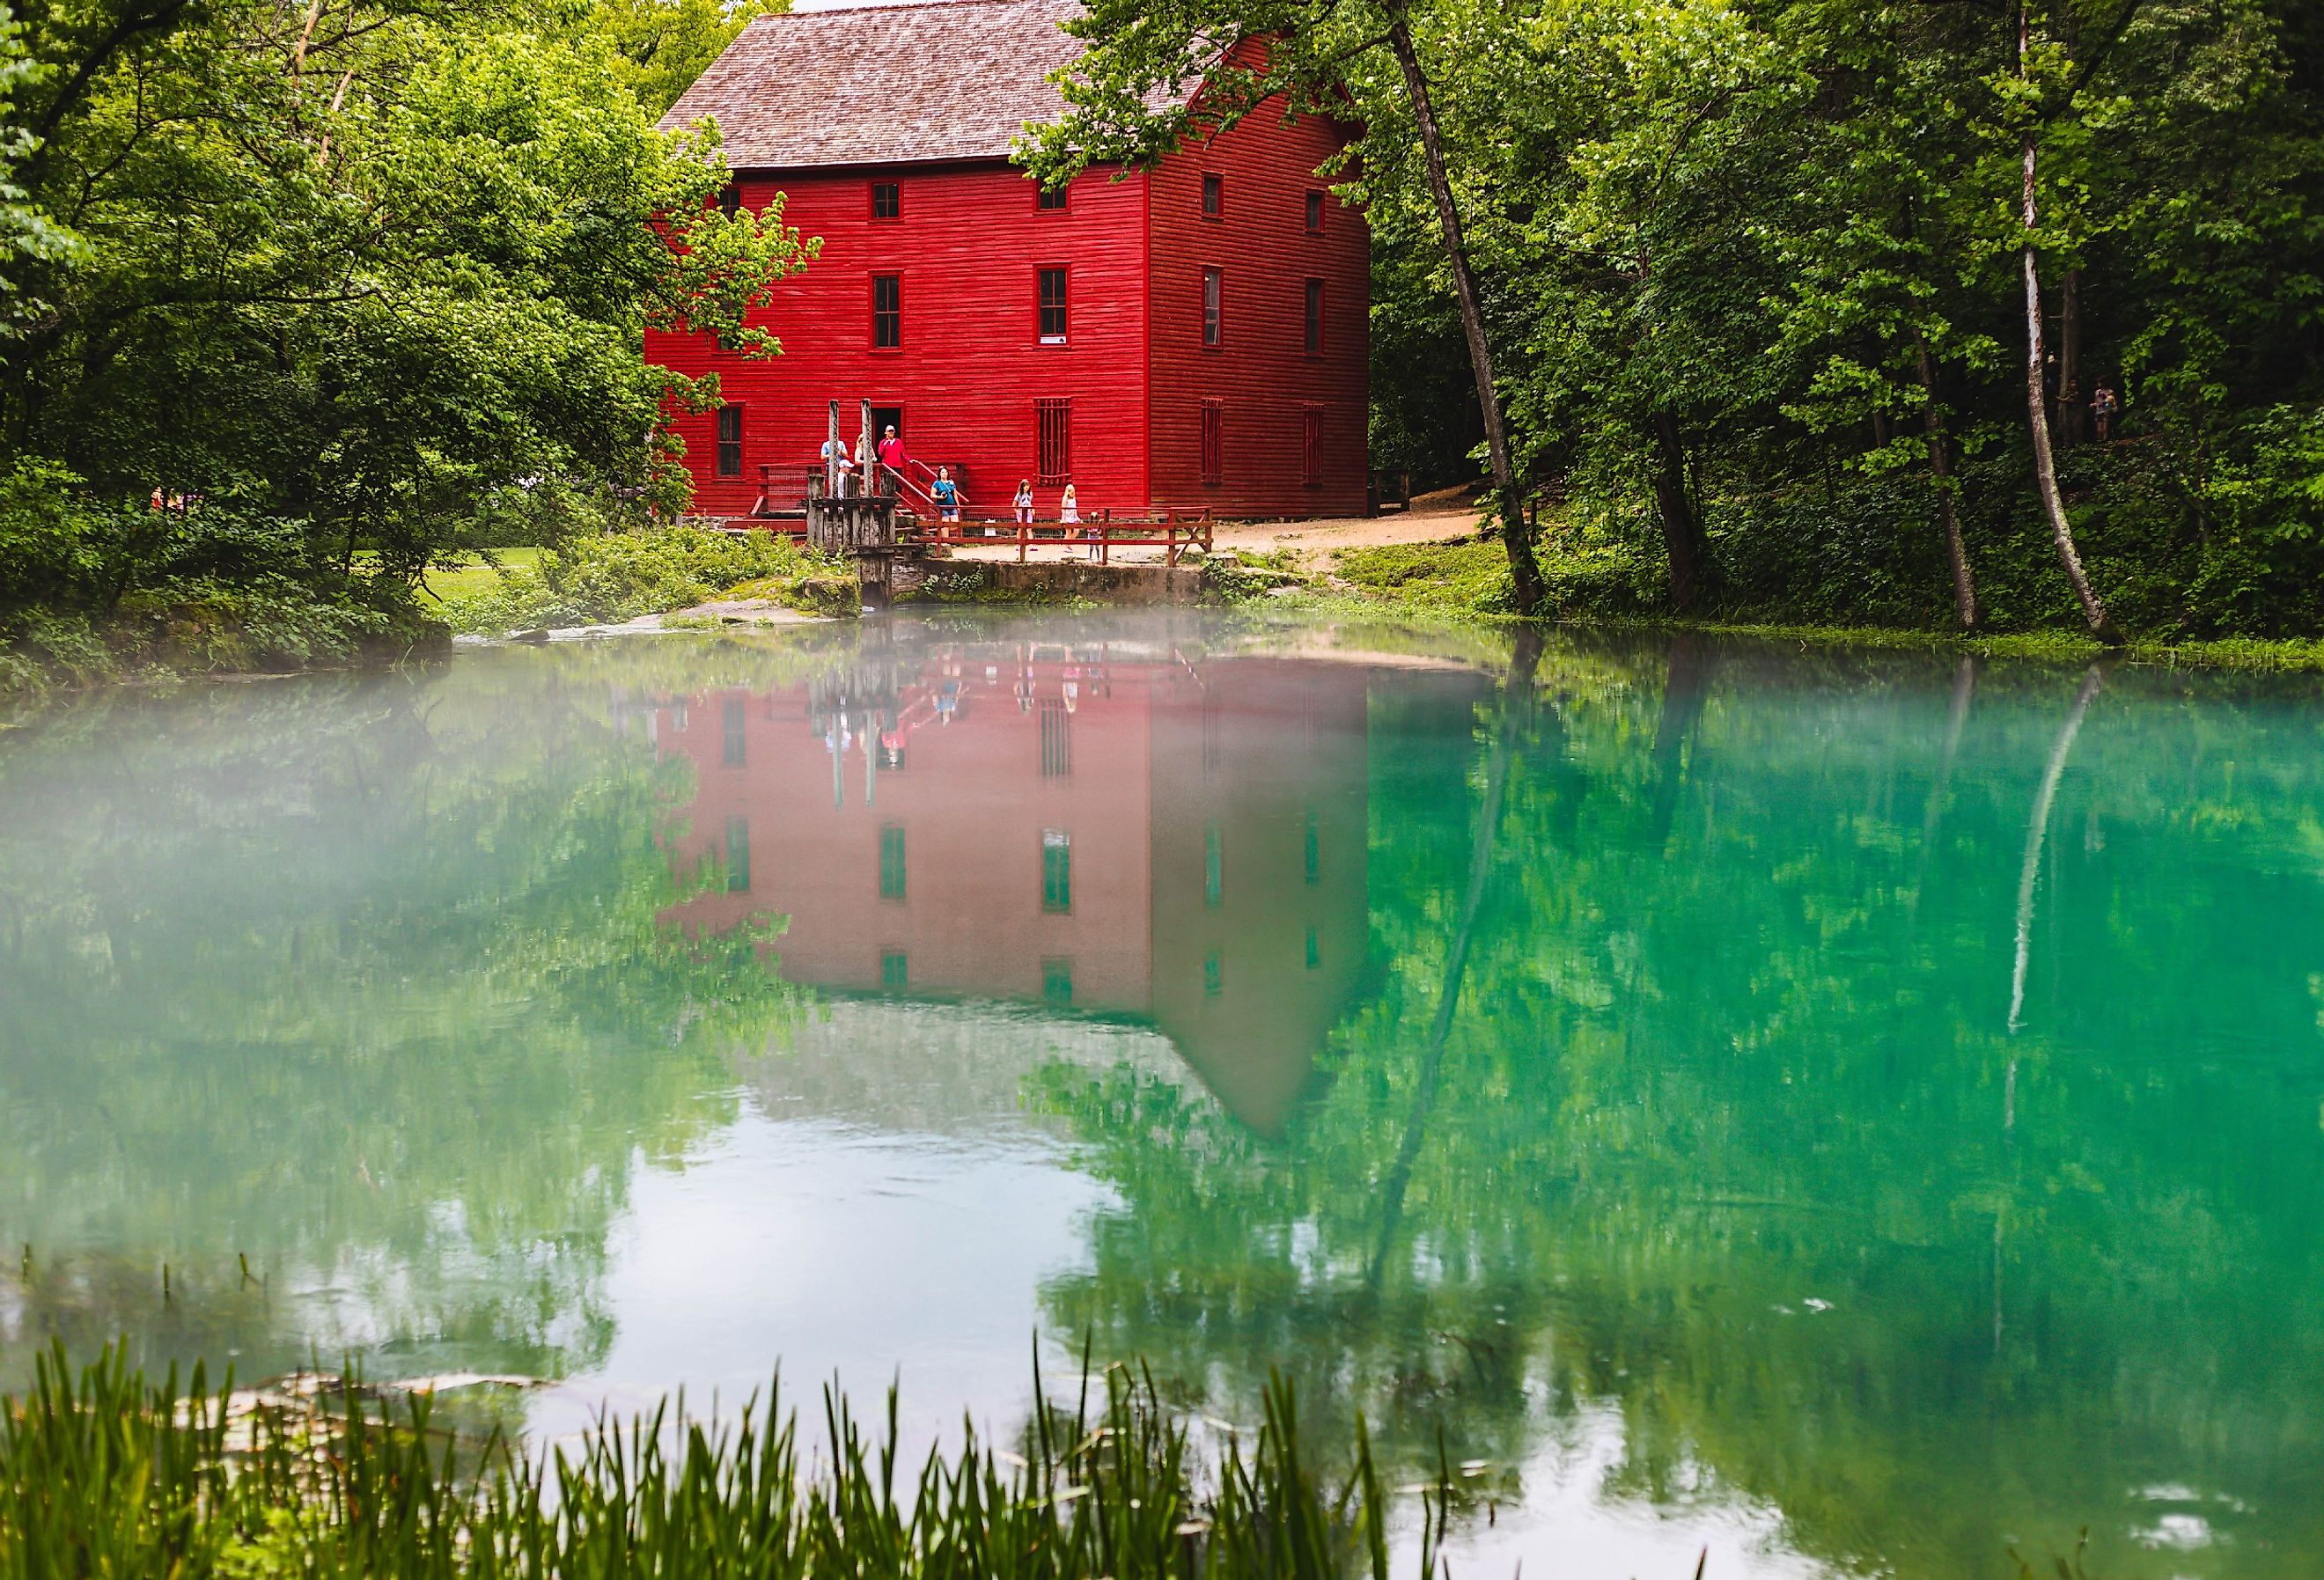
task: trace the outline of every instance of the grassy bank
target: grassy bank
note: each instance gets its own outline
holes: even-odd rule
[[[1654,614],[1649,598],[1633,594],[1632,567],[1598,556],[1547,551],[1542,566],[1551,591],[1552,618],[1683,629],[1772,641],[1877,648],[1917,648],[2052,661],[2088,661],[2108,650],[2077,630],[2042,630],[1983,632],[1757,618],[1750,609],[1734,609],[1728,617],[1680,621]],[[1340,551],[1332,564],[1333,592],[1318,595],[1437,619],[1508,620],[1506,553],[1497,541],[1473,538],[1449,543],[1395,545]],[[2198,640],[2136,635],[2117,653],[2129,661],[2265,672],[2324,672],[2324,639],[2231,636]]]
[[[18,1580],[98,1575],[133,1580],[263,1580],[297,1575],[557,1580],[605,1577],[1004,1576],[1033,1580],[1388,1576],[1385,1495],[1364,1444],[1333,1474],[1304,1453],[1289,1387],[1277,1384],[1256,1435],[1202,1449],[1142,1376],[1118,1367],[1082,1381],[1075,1407],[1044,1406],[1010,1449],[970,1440],[915,1467],[896,1465],[892,1393],[884,1431],[873,1435],[826,1391],[822,1443],[804,1442],[798,1422],[771,1394],[728,1425],[689,1420],[678,1411],[600,1427],[540,1461],[496,1437],[454,1432],[425,1392],[301,1384],[244,1391],[142,1377],[112,1354],[75,1372],[59,1353],[44,1360],[29,1393],[0,1400],[0,1578]],[[1417,1574],[1428,1575],[1452,1477],[1425,1494],[1429,1515]]]
[[[669,613],[722,597],[751,598],[823,616],[853,616],[861,606],[861,589],[851,565],[772,533],[729,534],[681,525],[651,531],[591,534],[554,548],[503,550],[493,556],[497,564],[474,563],[429,574],[428,590],[455,631],[495,636],[530,630],[627,621],[645,614]]]

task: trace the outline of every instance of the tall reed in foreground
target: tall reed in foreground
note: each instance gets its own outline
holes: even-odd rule
[[[395,1399],[340,1383],[335,1396],[297,1402],[208,1386],[204,1372],[149,1381],[113,1351],[76,1371],[60,1349],[42,1358],[29,1392],[0,1400],[0,1580],[257,1580],[333,1576],[447,1580],[1388,1580],[1387,1505],[1363,1437],[1343,1477],[1324,1476],[1304,1457],[1289,1385],[1275,1382],[1256,1438],[1201,1448],[1160,1401],[1149,1375],[1117,1366],[1084,1378],[1074,1409],[1041,1403],[1019,1454],[981,1445],[971,1428],[958,1450],[933,1452],[915,1474],[898,1465],[892,1390],[882,1434],[871,1437],[840,1395],[825,1391],[825,1447],[803,1455],[796,1418],[772,1392],[723,1426],[664,1409],[629,1423],[607,1423],[544,1459],[444,1429],[423,1393]],[[1450,1488],[1427,1500],[1419,1574],[1431,1571]]]

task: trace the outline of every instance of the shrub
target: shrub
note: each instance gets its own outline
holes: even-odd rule
[[[753,594],[821,613],[851,614],[861,605],[853,577],[844,564],[771,532],[728,533],[680,525],[581,538],[543,553],[532,567],[510,568],[484,591],[446,600],[446,614],[457,630],[493,633],[535,628],[622,621],[699,603],[747,583]]]

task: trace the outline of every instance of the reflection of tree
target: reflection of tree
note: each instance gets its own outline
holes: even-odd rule
[[[0,1277],[0,1341],[58,1329],[82,1344],[133,1330],[159,1355],[242,1350],[244,1370],[304,1359],[308,1344],[456,1347],[463,1363],[556,1369],[587,1360],[609,1342],[596,1284],[635,1155],[667,1159],[727,1113],[720,1055],[783,1004],[782,989],[756,966],[752,934],[689,942],[656,929],[654,914],[678,896],[655,828],[687,787],[608,719],[608,690],[655,684],[632,660],[513,653],[466,662],[420,682],[318,680],[73,716],[5,757],[11,821],[1,847],[0,1148],[12,1160],[0,1239],[34,1246],[33,1276]],[[160,1307],[161,1264],[175,1268],[175,1299]]]
[[[1217,1414],[1249,1412],[1269,1363],[1291,1367],[1325,1412],[1370,1411],[1390,1454],[1427,1465],[1442,1422],[1457,1454],[1521,1460],[1587,1399],[1618,1403],[1630,1432],[1619,1487],[1675,1495],[1698,1474],[1775,1501],[1809,1551],[1932,1575],[1991,1572],[2007,1542],[2063,1548],[2090,1521],[2113,1574],[2161,1573],[2120,1535],[2180,1506],[2133,1494],[2180,1483],[2253,1574],[2293,1574],[2324,1538],[2306,1471],[2324,1443],[2324,1159],[2315,1142],[2317,1031],[2306,940],[2324,923],[2319,767],[2301,716],[2221,688],[2189,709],[2177,678],[2125,679],[2111,727],[2046,815],[2084,836],[2048,841],[2056,982],[2014,1039],[1990,994],[2014,946],[1993,920],[2009,908],[2058,728],[2054,682],[2037,671],[1986,670],[1976,698],[1902,659],[1784,673],[1749,649],[1718,658],[1732,705],[1694,702],[1687,791],[1717,815],[1662,820],[1655,655],[1599,646],[1557,650],[1543,665],[1549,706],[1515,736],[1491,870],[1462,960],[1467,1010],[1440,1027],[1443,975],[1468,913],[1462,881],[1512,704],[1465,722],[1458,752],[1387,682],[1372,704],[1374,997],[1338,1029],[1317,1100],[1268,1145],[1158,1081],[1057,1079],[1051,1088],[1124,1205],[1092,1225],[1092,1269],[1048,1289],[1052,1325],[1144,1355]],[[2023,1052],[2014,1134],[1997,1125],[2011,1052]],[[2004,1280],[2009,1320],[1997,1348],[1992,1302]]]

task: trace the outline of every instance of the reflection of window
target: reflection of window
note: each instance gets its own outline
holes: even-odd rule
[[[908,957],[906,953],[890,951],[883,953],[881,959],[881,984],[883,988],[891,991],[901,991],[908,985]]]
[[[1041,961],[1042,979],[1042,996],[1045,1002],[1059,1005],[1071,1005],[1074,993],[1073,963],[1070,958],[1047,958]]]
[[[742,766],[745,762],[744,702],[739,698],[726,698],[722,703],[723,762],[729,766]]]
[[[751,888],[750,840],[748,820],[745,817],[733,816],[727,818],[725,827],[726,889],[734,892],[747,892]]]
[[[904,900],[907,894],[906,832],[900,825],[891,825],[881,828],[880,849],[880,895],[884,900]]]
[[[1070,835],[1064,830],[1044,829],[1042,836],[1042,910],[1050,912],[1068,912],[1072,904],[1072,856]]]
[[[1305,965],[1307,969],[1317,969],[1321,963],[1320,937],[1319,929],[1311,924],[1305,929]]]
[[[1206,996],[1218,996],[1222,991],[1222,962],[1221,955],[1214,952],[1206,956],[1204,963],[1204,988]]]
[[[1218,824],[1213,823],[1206,827],[1204,836],[1204,898],[1206,905],[1215,907],[1221,903],[1222,890],[1222,835]]]
[[[1043,778],[1070,777],[1072,770],[1070,716],[1060,698],[1043,698],[1039,706],[1040,747],[1040,772]]]
[[[1304,839],[1304,875],[1306,883],[1314,884],[1320,882],[1320,820],[1318,812],[1310,809],[1305,815]]]

